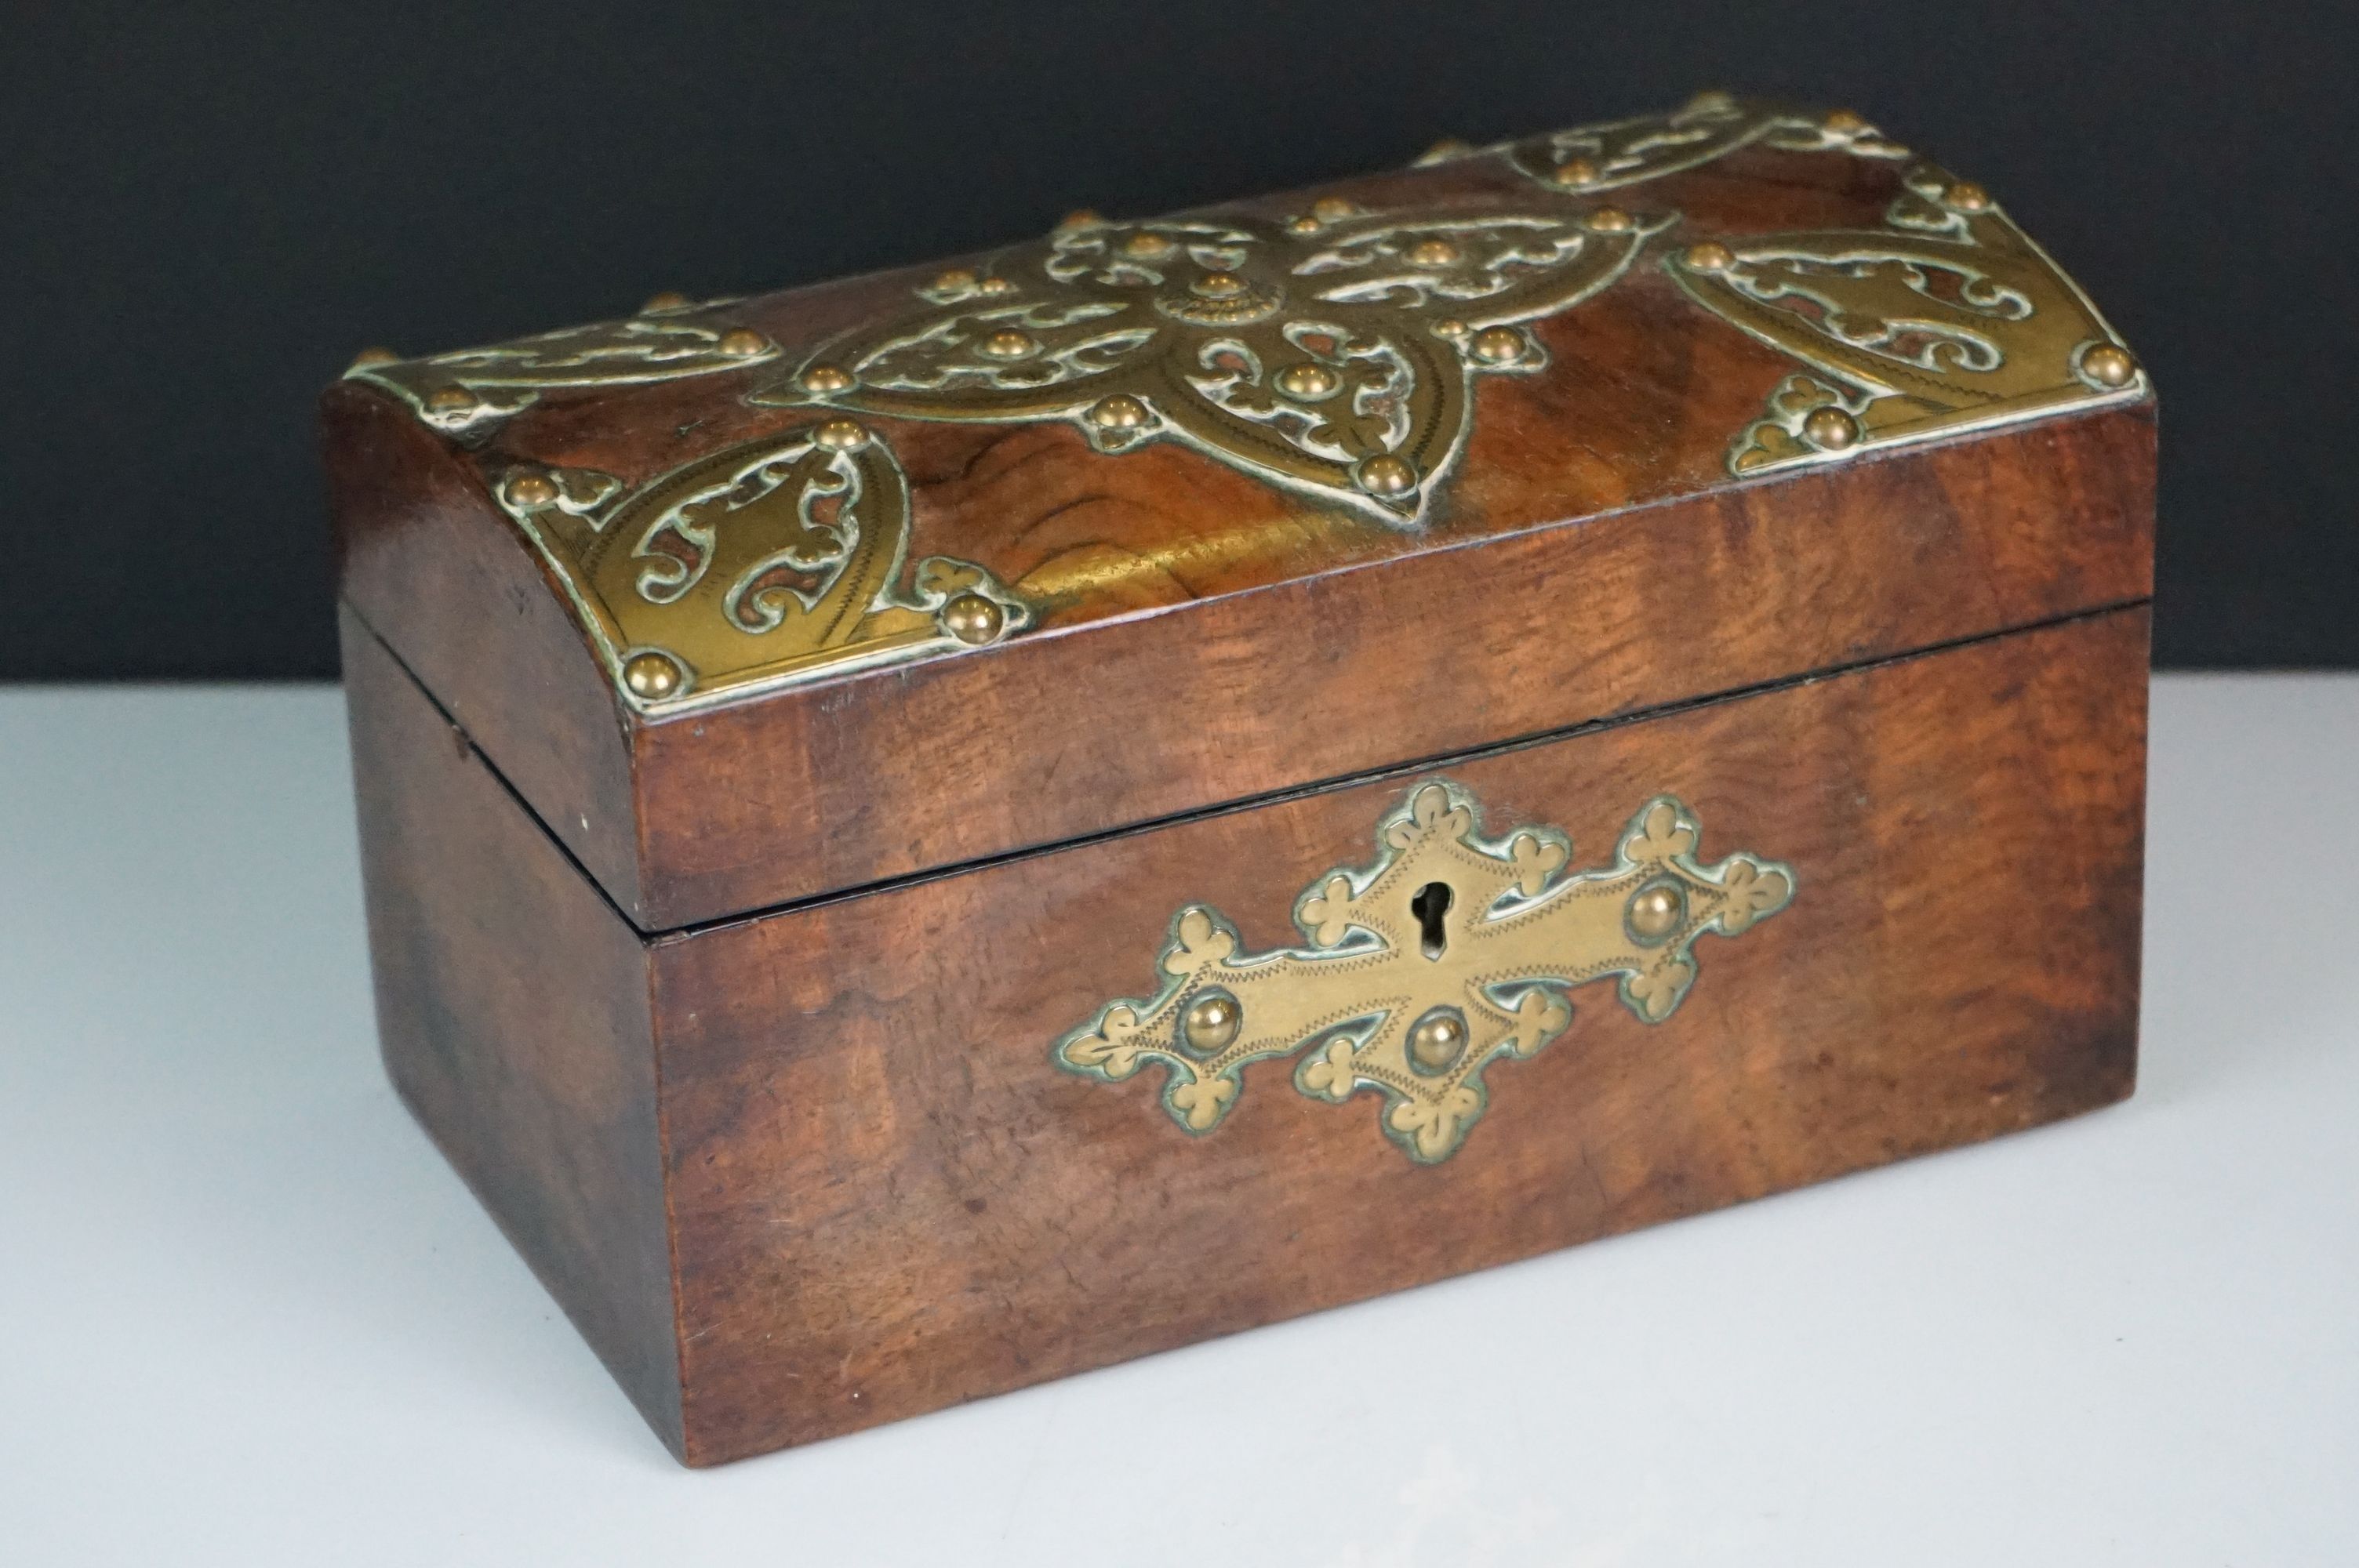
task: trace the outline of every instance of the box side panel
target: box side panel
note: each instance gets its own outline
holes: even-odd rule
[[[422,680],[550,830],[625,909],[637,898],[639,867],[630,750],[621,709],[559,586],[491,499],[477,470],[389,398],[348,383],[331,388],[321,399],[323,450],[335,519],[340,589],[347,607]]]
[[[801,1442],[2058,1119],[2122,1098],[2133,1087],[2140,911],[2147,615],[2132,608],[1458,763],[1444,770],[1299,797],[659,942],[653,950],[680,1284],[687,1457],[701,1464]],[[1447,1160],[1419,1165],[1383,1133],[1376,1095],[1330,1105],[1295,1088],[1289,1060],[1252,1063],[1224,1121],[1191,1137],[1164,1111],[1158,1068],[1110,1084],[1060,1070],[1051,1045],[1113,1000],[1151,996],[1177,910],[1204,903],[1234,923],[1245,951],[1296,946],[1295,900],[1332,867],[1373,862],[1377,822],[1435,775],[1473,793],[1489,835],[1551,824],[1571,835],[1571,870],[1606,865],[1632,813],[1657,794],[1677,795],[1701,825],[1701,860],[1745,849],[1795,868],[1794,903],[1735,937],[1701,937],[1694,987],[1667,1020],[1645,1024],[1603,983],[1574,989],[1571,1027],[1530,1057],[1491,1064],[1488,1109]]]
[[[2150,405],[1915,449],[1462,548],[1297,579],[1163,613],[1028,639],[880,676],[652,725],[636,733],[636,762],[647,871],[636,917],[647,929],[668,928],[1627,713],[2017,628],[2150,595],[2155,423]],[[1060,513],[1052,492],[1009,502]]]
[[[645,950],[639,939],[554,846],[390,654],[347,610],[341,617],[375,993],[385,1061],[397,1089],[660,1434],[677,1450],[680,1444],[679,1379]]]

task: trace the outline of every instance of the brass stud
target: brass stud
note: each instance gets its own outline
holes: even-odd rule
[[[717,347],[721,353],[733,357],[750,357],[765,353],[770,347],[768,340],[759,333],[744,327],[728,330],[720,338]]]
[[[818,363],[806,368],[799,379],[804,391],[819,395],[831,395],[849,390],[853,384],[853,377],[841,367],[827,363]]]
[[[931,286],[935,291],[953,293],[967,291],[975,287],[977,281],[976,276],[972,270],[964,268],[951,268],[937,274]]]
[[[1318,232],[1321,225],[1318,218],[1310,216],[1298,216],[1288,220],[1286,226],[1288,232],[1298,234],[1307,234]]]
[[[1961,211],[1978,212],[1984,211],[1991,205],[1991,199],[1983,186],[1971,181],[1959,181],[1950,185],[1945,193],[1945,200],[1948,205]]]
[[[1821,122],[1822,127],[1828,133],[1841,136],[1852,136],[1869,129],[1869,123],[1857,114],[1846,109],[1838,109],[1827,114]]]
[[[353,359],[350,369],[359,369],[398,362],[399,356],[392,350],[379,346],[363,348]]]
[[[1471,346],[1474,357],[1486,363],[1500,364],[1512,362],[1521,357],[1527,344],[1522,333],[1512,328],[1494,326],[1474,334]]]
[[[1068,212],[1060,221],[1058,226],[1060,230],[1076,230],[1102,225],[1106,221],[1094,209],[1082,208]]]
[[[1190,286],[1191,291],[1200,296],[1215,298],[1229,298],[1244,293],[1247,287],[1244,279],[1232,273],[1216,271],[1207,273],[1194,280]]]
[[[1470,330],[1468,323],[1454,318],[1443,318],[1431,323],[1430,330],[1438,337],[1453,340],[1465,337]]]
[[[1727,246],[1717,242],[1707,241],[1690,246],[1685,254],[1685,264],[1693,270],[1710,272],[1723,271],[1734,265],[1736,258]]]
[[[1201,997],[1189,1007],[1182,1018],[1183,1043],[1197,1054],[1213,1054],[1232,1044],[1242,1030],[1242,1007],[1233,997],[1217,993]]]
[[[1609,206],[1597,209],[1585,218],[1585,226],[1593,232],[1614,233],[1629,232],[1636,224],[1630,214],[1618,208]]]
[[[2106,387],[2116,388],[2125,385],[2136,376],[2137,367],[2134,358],[2125,350],[2115,345],[2101,343],[2087,350],[2082,356],[2080,363],[2082,373],[2089,379]]]
[[[666,654],[650,651],[635,654],[625,663],[623,672],[625,685],[632,694],[645,700],[659,700],[677,692],[683,682],[680,667]]]
[[[640,308],[642,314],[682,309],[688,307],[691,301],[682,293],[672,290],[664,290],[650,296]]]
[[[1680,889],[1667,882],[1656,882],[1639,890],[1630,900],[1625,916],[1630,932],[1643,942],[1652,944],[1667,939],[1683,921],[1685,902]]]
[[[1723,113],[1735,108],[1735,101],[1729,92],[1720,90],[1706,90],[1696,94],[1688,102],[1683,114]]]
[[[1409,1054],[1418,1067],[1427,1072],[1440,1072],[1455,1063],[1463,1051],[1467,1039],[1467,1028],[1461,1018],[1451,1013],[1438,1013],[1423,1020],[1411,1030],[1408,1044]]]
[[[1379,454],[1363,460],[1354,470],[1354,478],[1362,489],[1377,495],[1399,495],[1413,490],[1417,483],[1417,471],[1407,460],[1391,454]]]
[[[1177,248],[1175,242],[1164,235],[1147,231],[1139,231],[1132,233],[1123,242],[1123,253],[1134,258],[1154,259],[1168,255]]]
[[[1551,174],[1552,180],[1559,185],[1577,187],[1593,184],[1600,177],[1599,168],[1591,158],[1576,157],[1568,159],[1555,167]]]
[[[478,400],[473,392],[461,385],[447,385],[431,392],[425,400],[425,406],[430,413],[453,414],[470,411],[477,407]]]
[[[994,276],[983,278],[977,287],[980,292],[986,295],[1002,296],[1014,292],[1015,285],[1006,278]]]
[[[1331,196],[1319,199],[1313,203],[1312,214],[1322,222],[1337,222],[1356,215],[1360,210],[1355,204],[1345,199]]]
[[[1009,329],[1001,329],[986,335],[978,346],[981,352],[995,358],[1005,359],[1019,359],[1038,351],[1040,344],[1027,333]]]
[[[1149,416],[1147,407],[1141,400],[1129,395],[1116,394],[1101,399],[1089,409],[1087,416],[1093,425],[1107,430],[1128,430],[1139,428],[1147,423]]]
[[[1278,388],[1288,396],[1304,401],[1324,398],[1334,393],[1340,384],[1340,379],[1332,370],[1321,364],[1303,362],[1287,366],[1276,378]]]
[[[1438,237],[1430,237],[1415,242],[1408,249],[1406,256],[1411,265],[1422,268],[1439,268],[1451,265],[1462,260],[1463,253],[1459,245],[1449,240]]]
[[[1415,160],[1417,165],[1423,166],[1447,161],[1467,155],[1474,150],[1471,144],[1460,138],[1445,137],[1435,142]]]
[[[940,611],[940,622],[944,629],[960,641],[971,644],[983,644],[997,639],[1006,625],[1005,612],[1000,605],[984,595],[969,592],[951,597]]]
[[[505,497],[511,505],[522,510],[533,510],[555,503],[561,496],[558,486],[547,474],[526,472],[510,477],[503,486]]]
[[[865,428],[853,419],[838,417],[824,421],[813,429],[811,438],[818,446],[839,451],[857,450],[868,443],[870,437]]]
[[[1841,451],[1854,446],[1863,433],[1856,418],[1846,410],[1830,406],[1815,409],[1804,419],[1801,428],[1804,438],[1823,450]]]

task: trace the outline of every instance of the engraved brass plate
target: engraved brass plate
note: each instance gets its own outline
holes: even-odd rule
[[[1699,243],[1664,264],[1693,299],[1762,342],[1814,368],[1788,377],[1772,394],[1763,415],[1736,437],[1727,461],[1736,476],[1845,458],[1870,448],[2027,419],[2066,406],[2134,400],[2148,394],[2144,374],[2083,293],[1980,189],[1927,164],[1912,169],[1882,229],[1794,232]]]
[[[886,443],[853,421],[840,417],[713,452],[625,495],[618,480],[595,470],[518,465],[499,475],[493,492],[558,576],[627,704],[647,712],[676,711],[757,684],[772,687],[860,666],[993,642],[1030,623],[1032,609],[979,566],[932,557],[904,569],[910,515],[907,480]]]
[[[1244,954],[1237,930],[1212,909],[1190,905],[1177,914],[1158,966],[1167,980],[1152,999],[1114,1000],[1052,1048],[1059,1067],[1105,1082],[1127,1079],[1150,1061],[1167,1070],[1160,1101],[1175,1123],[1192,1134],[1212,1132],[1236,1106],[1249,1062],[1300,1054],[1292,1079],[1302,1095],[1337,1104],[1365,1089],[1382,1097],[1381,1128],[1414,1162],[1438,1163],[1457,1150],[1487,1105],[1484,1069],[1499,1057],[1529,1057],[1565,1032],[1573,1016],[1568,991],[1595,980],[1614,979],[1619,999],[1642,1022],[1669,1019],[1696,979],[1695,941],[1708,932],[1734,937],[1788,906],[1797,884],[1790,868],[1742,851],[1708,865],[1695,859],[1701,827],[1678,799],[1661,795],[1642,805],[1621,837],[1612,865],[1568,876],[1571,841],[1554,827],[1524,827],[1499,840],[1483,838],[1476,802],[1455,784],[1430,782],[1377,827],[1378,859],[1365,869],[1338,868],[1311,882],[1293,912],[1307,946]]]

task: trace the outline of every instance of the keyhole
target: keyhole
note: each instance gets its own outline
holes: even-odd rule
[[[1437,960],[1443,955],[1447,943],[1445,918],[1453,900],[1452,889],[1446,883],[1435,881],[1421,887],[1410,902],[1410,911],[1419,923],[1421,953],[1430,960]]]

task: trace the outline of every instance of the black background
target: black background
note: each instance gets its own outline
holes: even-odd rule
[[[1086,5],[648,7],[585,5],[39,5],[0,35],[0,277],[8,288],[0,459],[9,544],[0,579],[0,677],[318,677],[334,673],[325,534],[310,399],[364,343],[420,353],[627,311],[658,287],[704,296],[788,285],[1029,237],[1073,206],[1141,214],[1401,162],[1444,134],[1479,140],[1674,105],[1704,85],[1853,107],[1996,194],[2086,287],[2151,368],[2165,406],[2158,663],[2179,665],[2359,665],[2349,384],[2359,372],[2353,159],[2359,147],[2353,5],[2188,5],[2104,0],[2002,8],[1906,4],[1775,5],[1297,3]]]

